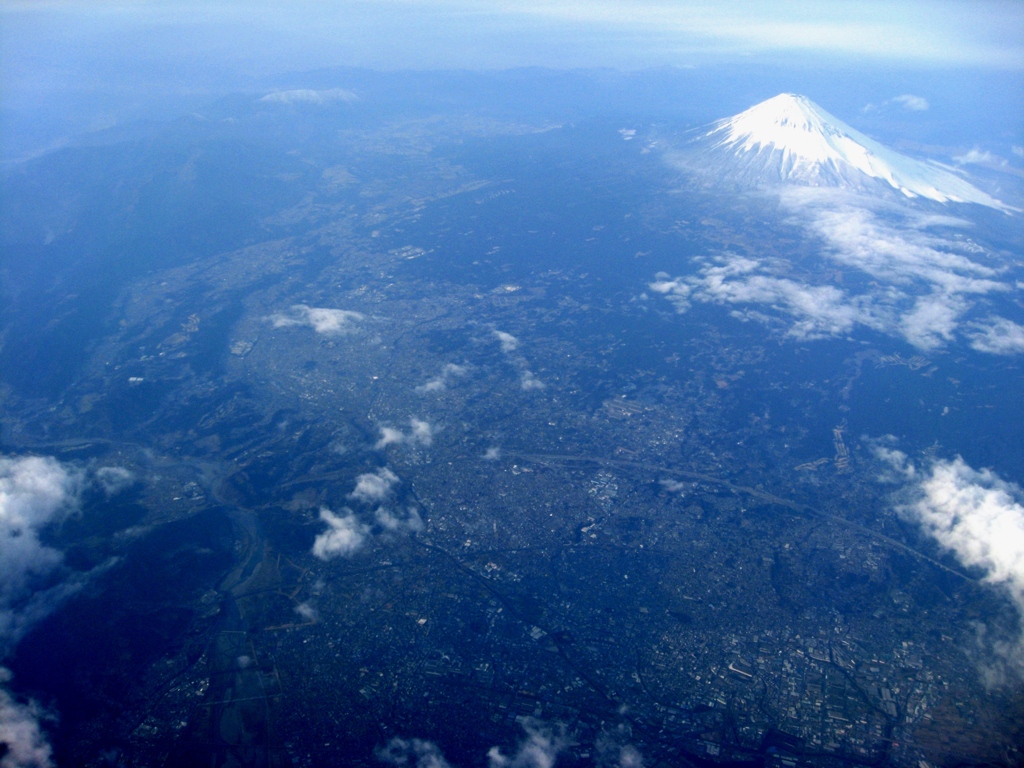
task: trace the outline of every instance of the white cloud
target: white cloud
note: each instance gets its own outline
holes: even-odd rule
[[[432,445],[434,429],[427,421],[414,418],[410,419],[411,431],[407,438],[407,442],[426,446]]]
[[[399,482],[399,478],[388,467],[382,467],[377,472],[360,474],[357,478],[355,489],[349,494],[349,498],[368,504],[378,503],[390,496],[394,485]]]
[[[53,765],[51,748],[40,726],[40,721],[45,715],[36,702],[21,703],[15,700],[8,691],[0,687],[0,743],[6,747],[7,751],[0,760],[0,768],[49,768]],[[0,685],[10,681],[10,672],[0,667]]]
[[[358,312],[346,310],[310,307],[303,304],[292,305],[287,313],[275,313],[268,318],[275,328],[298,326],[307,326],[312,328],[316,333],[328,335],[336,335],[348,333],[354,331],[354,324],[365,319],[364,315]]]
[[[813,339],[849,333],[858,324],[875,326],[879,323],[860,299],[847,296],[842,290],[828,285],[815,286],[763,273],[773,269],[772,265],[751,259],[727,254],[704,266],[697,275],[689,278],[662,279],[648,285],[652,290],[667,296],[678,312],[685,312],[693,301],[727,304],[762,304],[795,318],[788,334],[800,339]]]
[[[944,547],[953,552],[964,565],[982,568],[987,582],[1006,586],[1020,606],[1024,607],[1024,507],[1021,502],[1021,488],[1002,479],[989,469],[975,470],[958,457],[952,461],[936,461],[920,482],[920,497],[904,507],[913,513],[924,529]]]
[[[1013,145],[1011,148],[1013,154],[1018,157],[1024,158],[1024,146]]]
[[[378,450],[394,444],[405,444],[416,446],[428,447],[432,444],[435,430],[430,423],[422,419],[412,418],[410,422],[410,432],[404,432],[397,428],[385,426],[379,428],[381,436],[375,446]]]
[[[493,330],[493,334],[499,341],[502,352],[507,355],[510,363],[519,373],[520,388],[524,391],[534,391],[544,389],[546,385],[531,371],[527,368],[528,363],[520,354],[515,354],[521,345],[519,340],[509,333],[498,330]]]
[[[1003,355],[1024,354],[1024,326],[1004,318],[998,317],[990,317],[984,321],[971,324],[968,336],[971,340],[971,347],[978,351]]]
[[[53,604],[67,593],[61,586],[39,590],[37,582],[51,572],[62,561],[62,553],[41,543],[39,533],[46,526],[63,520],[76,507],[82,483],[82,474],[66,467],[53,458],[32,456],[20,458],[0,458],[0,647],[17,639],[30,625],[49,612]]]
[[[418,510],[413,506],[409,506],[404,517],[383,506],[377,508],[374,513],[375,519],[386,530],[395,533],[416,533],[423,530],[424,524]]]
[[[573,743],[562,730],[554,731],[533,718],[523,718],[520,722],[526,733],[526,738],[519,744],[516,754],[510,757],[503,754],[499,747],[492,747],[487,754],[489,768],[552,768],[555,764],[558,754]]]
[[[905,94],[893,98],[891,101],[899,104],[909,111],[925,111],[929,109],[929,102],[923,97],[909,94]]]
[[[640,752],[630,744],[631,730],[628,725],[620,724],[616,728],[602,732],[595,741],[596,760],[594,764],[600,768],[643,768],[643,758]]]
[[[67,467],[51,457],[30,456],[18,458],[0,457],[0,656],[29,629],[79,586],[74,581],[65,581],[52,586],[51,574],[61,563],[62,553],[42,543],[38,535],[46,526],[60,522],[76,509],[83,482],[83,473]],[[19,703],[4,687],[11,677],[7,669],[0,669],[0,743],[7,745],[7,753],[0,758],[0,768],[47,768],[52,765],[51,751],[40,726],[41,710],[35,702]],[[102,484],[103,478],[98,472],[97,480]]]
[[[318,621],[318,613],[314,607],[308,602],[303,602],[294,607],[295,613],[308,622],[314,623]]]
[[[670,279],[668,273],[660,272],[655,277],[655,281],[649,284],[649,288],[655,292],[664,295],[675,307],[677,312],[683,313],[690,308],[689,296],[694,288],[683,278]]]
[[[969,258],[964,244],[932,231],[939,228],[967,227],[969,222],[951,217],[922,216],[913,210],[892,207],[875,210],[873,202],[863,197],[810,188],[784,192],[783,203],[798,216],[798,220],[823,239],[827,247],[824,255],[844,266],[864,272],[877,280],[900,286],[910,286],[917,283],[948,294],[962,293],[982,294],[1006,289],[997,279],[998,270]]]
[[[349,557],[359,550],[364,544],[368,534],[368,527],[360,522],[351,510],[346,509],[344,515],[337,515],[325,507],[320,509],[320,519],[329,525],[328,530],[318,535],[315,539],[312,552],[318,558],[328,560],[337,557]]]
[[[403,513],[394,511],[380,502],[392,500],[395,485],[399,483],[399,477],[385,466],[375,472],[359,474],[355,487],[348,497],[367,505],[378,505],[373,512],[374,519],[386,532],[411,534],[423,530],[424,524],[417,508],[411,505]],[[349,557],[363,547],[372,533],[372,527],[362,522],[353,510],[345,508],[344,514],[339,515],[326,508],[320,508],[320,519],[328,525],[328,529],[316,537],[312,551],[315,556],[325,560],[340,556]],[[403,435],[402,441],[410,439]]]
[[[742,307],[751,305],[773,310],[775,318],[790,318],[788,334],[802,340],[850,334],[858,325],[901,338],[927,351],[954,342],[962,335],[973,340],[976,349],[1006,354],[1012,350],[1013,328],[1005,323],[963,325],[981,295],[1011,291],[1013,286],[1000,279],[1004,270],[993,265],[985,249],[954,231],[969,226],[967,221],[948,216],[925,214],[910,208],[898,207],[839,190],[802,188],[781,192],[782,205],[793,214],[793,220],[822,241],[822,255],[854,276],[849,289],[834,285],[809,283],[785,260],[723,254],[711,259],[701,259],[697,274],[673,277],[661,271],[649,285],[650,290],[664,296],[678,312],[686,312],[695,300]],[[770,319],[766,314],[739,308],[734,314],[743,319]],[[1000,345],[998,335],[1004,336],[1007,343]]]
[[[520,375],[520,386],[523,391],[531,391],[544,389],[546,385],[529,370],[523,370]]]
[[[519,345],[519,341],[516,337],[509,333],[497,330],[493,330],[493,334],[498,340],[500,344],[502,352],[509,353],[518,349]]]
[[[886,436],[882,439],[869,441],[871,450],[875,457],[882,463],[885,468],[878,478],[882,481],[889,483],[902,483],[913,480],[917,476],[916,468],[910,461],[906,453],[900,450],[889,446],[896,444],[896,438],[892,436]]]
[[[399,429],[385,426],[379,428],[381,436],[375,446],[377,450],[393,444],[402,444],[405,440],[405,434]]]
[[[501,455],[501,449],[496,446],[492,446],[487,448],[483,456],[483,459],[489,461],[495,461],[500,459]]]
[[[945,343],[953,340],[959,317],[966,308],[966,302],[960,297],[953,295],[934,294],[927,296],[919,297],[911,310],[905,313],[899,321],[902,334],[911,344],[923,350],[928,350],[940,347]]]
[[[663,479],[658,482],[665,490],[671,493],[684,492],[687,487],[686,483],[670,479]]]
[[[405,740],[397,737],[390,740],[386,746],[375,751],[379,760],[389,765],[398,766],[407,766],[411,768],[451,768],[438,747],[432,742],[419,739]]]
[[[116,495],[132,485],[135,481],[135,477],[133,473],[125,468],[117,466],[104,466],[96,470],[94,477],[108,496]]]
[[[919,112],[928,110],[930,105],[926,98],[910,94],[904,94],[884,101],[878,104],[871,103],[867,104],[862,108],[862,112],[866,113],[882,109],[894,104],[898,105],[908,111],[915,111]]]
[[[962,565],[980,570],[983,581],[1006,592],[1018,608],[1020,621],[1024,621],[1024,494],[1018,485],[1005,481],[989,469],[974,470],[959,456],[953,460],[933,460],[923,466],[915,466],[903,452],[879,443],[874,448],[875,455],[887,464],[896,475],[884,474],[881,479],[902,481],[904,485],[897,510],[914,521],[945,550],[953,553]],[[1012,642],[994,642],[992,648],[1009,668],[1024,677],[1024,625],[1022,635]],[[1005,676],[1006,670],[989,666],[986,671],[990,680]]]
[[[353,92],[343,89],[335,88],[322,90],[300,89],[271,92],[261,98],[261,102],[276,104],[304,104],[321,105],[333,103],[355,101],[358,97]]]
[[[450,363],[444,366],[444,367],[439,375],[429,380],[422,385],[416,387],[416,391],[424,393],[437,392],[445,390],[451,381],[451,380],[465,375],[469,370],[464,366]]]
[[[953,159],[957,164],[994,164],[1005,165],[1006,161],[1002,158],[986,150],[982,150],[977,147],[975,147],[961,155],[954,156]]]
[[[625,745],[620,748],[619,753],[618,768],[643,768],[643,758],[641,752],[631,745]]]

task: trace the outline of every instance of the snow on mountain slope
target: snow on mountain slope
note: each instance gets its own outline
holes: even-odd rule
[[[793,182],[815,186],[844,187],[864,187],[872,179],[881,180],[908,197],[922,197],[940,202],[975,203],[1005,211],[1013,210],[939,164],[916,160],[889,149],[852,128],[802,95],[780,94],[730,118],[718,121],[701,139],[716,153],[725,153],[735,175],[757,183]]]

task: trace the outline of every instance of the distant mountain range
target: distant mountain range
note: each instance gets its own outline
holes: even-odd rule
[[[708,158],[713,169],[737,180],[759,185],[792,183],[811,186],[869,190],[885,184],[910,198],[920,197],[944,203],[974,203],[1006,211],[1013,210],[965,180],[952,168],[933,162],[916,160],[886,147],[852,128],[804,96],[784,93],[762,102],[732,117],[716,121],[710,129],[696,140],[699,152]]]

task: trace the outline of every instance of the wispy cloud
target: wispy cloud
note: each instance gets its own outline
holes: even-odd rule
[[[975,147],[960,155],[956,155],[952,158],[958,165],[971,164],[977,164],[998,165],[1003,166],[1007,165],[1007,161],[987,150],[983,150],[978,147]]]
[[[419,532],[423,530],[424,524],[417,508],[410,505],[403,514],[382,506],[377,508],[374,512],[374,517],[378,524],[385,530],[392,533],[402,533],[406,534]]]
[[[1002,355],[1024,354],[1024,326],[1004,318],[996,317],[990,317],[983,321],[972,323],[967,334],[971,341],[971,346],[978,351]]]
[[[595,741],[596,763],[599,768],[643,768],[644,764],[642,755],[638,749],[629,743],[631,736],[630,728],[624,725],[620,725],[615,728],[604,732]]]
[[[884,101],[879,104],[870,103],[864,106],[862,111],[869,112],[885,108],[890,105],[897,105],[908,111],[920,112],[929,110],[930,105],[926,98],[920,96],[909,94],[904,94]]]
[[[529,363],[522,355],[517,353],[521,345],[520,340],[511,334],[500,330],[492,330],[493,334],[500,344],[501,350],[507,357],[512,366],[518,370],[520,389],[524,391],[537,391],[546,388],[545,383],[528,368]]]
[[[952,552],[964,566],[978,569],[983,575],[983,581],[1004,591],[1018,607],[1019,620],[1024,622],[1024,494],[1018,485],[1006,481],[989,469],[975,470],[959,456],[952,460],[935,459],[916,466],[903,452],[879,442],[873,450],[887,468],[881,479],[904,485],[898,497],[897,508],[947,551]],[[996,682],[1009,671],[1024,677],[1024,634],[1010,642],[996,642],[992,648],[1003,662],[1002,666],[987,666],[990,681]]]
[[[512,334],[498,330],[494,330],[493,333],[499,342],[503,353],[510,353],[518,349],[519,345],[519,340]]]
[[[892,101],[899,104],[909,111],[925,111],[929,109],[929,102],[923,97],[909,94],[905,94],[893,98]]]
[[[86,482],[85,473],[49,457],[31,456],[18,458],[0,457],[0,656],[4,656],[29,628],[47,615],[81,585],[74,580],[52,581],[63,558],[62,552],[42,543],[40,536],[42,529],[63,520],[78,507],[80,494]],[[40,725],[43,712],[35,702],[19,702],[5,689],[10,677],[9,671],[0,667],[0,742],[8,749],[0,760],[2,767],[47,768],[52,765],[51,750]],[[97,484],[106,488],[104,480],[118,487],[121,477],[114,467],[100,469],[96,477]]]
[[[3,686],[11,679],[8,669],[0,668],[0,743],[6,747],[6,752],[0,760],[1,768],[51,768],[53,765],[51,748],[40,725],[40,721],[47,715],[36,702],[19,703]]]
[[[468,371],[468,367],[452,363],[445,365],[439,375],[416,387],[416,392],[427,393],[432,393],[446,390],[452,380],[459,378],[466,375]]]
[[[259,101],[274,104],[304,104],[321,105],[342,102],[351,102],[357,100],[356,94],[345,89],[335,88],[323,90],[300,89],[271,92],[262,97]]]
[[[673,40],[680,46],[696,43],[719,50],[766,51],[828,51],[829,55],[848,54],[873,57],[963,64],[969,62],[1021,67],[1021,45],[1006,30],[1021,28],[1021,12],[1004,3],[979,3],[975,14],[953,3],[941,3],[941,12],[936,13],[934,4],[910,0],[892,4],[890,13],[882,14],[872,3],[824,2],[811,7],[803,4],[784,3],[767,5],[747,2],[716,3],[694,2],[683,4],[653,0],[626,3],[619,0],[595,0],[585,3],[559,3],[548,0],[507,0],[501,6],[541,17],[599,25],[639,33],[644,31]]]
[[[112,496],[122,492],[135,483],[136,479],[133,473],[129,470],[123,467],[117,466],[104,466],[95,471],[94,476],[96,481],[108,496]]]
[[[530,370],[523,370],[520,375],[520,388],[525,391],[531,391],[540,390],[545,388],[545,384]]]
[[[407,766],[411,768],[452,768],[444,757],[437,745],[430,741],[418,739],[402,739],[397,737],[391,739],[386,746],[376,750],[376,756],[381,762],[395,766]]]
[[[879,323],[862,301],[848,296],[844,291],[828,285],[810,285],[771,274],[774,267],[771,263],[725,254],[708,263],[693,277],[671,279],[663,273],[648,288],[664,295],[674,304],[678,312],[685,312],[693,301],[735,305],[760,304],[795,318],[787,333],[801,340],[822,338],[849,333],[858,324],[875,326]],[[737,313],[738,318],[746,319],[753,316]]]
[[[499,747],[492,747],[487,754],[489,768],[552,768],[555,764],[558,754],[571,745],[573,741],[567,735],[563,727],[552,728],[533,718],[523,718],[520,723],[526,733],[525,737],[520,743],[515,754],[507,757]]]
[[[77,507],[79,495],[84,482],[84,474],[62,464],[53,458],[32,456],[17,458],[0,458],[0,648],[4,649],[19,638],[28,627],[48,612],[57,601],[65,596],[63,585],[53,586],[42,580],[63,560],[61,552],[42,543],[40,533],[45,526],[61,521]]]
[[[364,315],[358,312],[338,309],[309,307],[303,303],[291,306],[288,312],[276,313],[267,318],[275,328],[299,326],[306,326],[312,328],[316,333],[328,335],[336,335],[348,333],[354,330],[355,324],[365,319]]]
[[[430,423],[425,420],[414,418],[410,418],[410,428],[408,432],[404,432],[400,429],[388,426],[379,427],[381,437],[375,445],[376,449],[380,450],[390,445],[398,445],[403,444],[426,447],[432,445],[435,429]]]
[[[659,480],[659,484],[667,491],[671,493],[684,493],[688,487],[687,483],[682,482],[669,478]]]
[[[1003,279],[1003,273],[986,250],[961,234],[969,223],[955,217],[923,214],[911,208],[879,203],[859,195],[837,190],[799,188],[782,191],[780,199],[794,221],[823,243],[822,255],[860,279],[850,280],[851,288],[810,282],[785,259],[749,257],[726,253],[700,260],[696,274],[674,277],[660,272],[648,288],[669,300],[679,312],[686,312],[694,301],[736,306],[735,316],[745,319],[788,321],[787,334],[802,340],[846,335],[859,326],[900,337],[924,351],[940,347],[964,337],[980,352],[1016,353],[1014,323],[996,316],[983,323],[965,322],[981,297],[1013,291],[1014,286]]]

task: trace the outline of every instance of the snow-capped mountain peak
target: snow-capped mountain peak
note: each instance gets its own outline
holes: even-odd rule
[[[881,181],[909,197],[921,197],[941,202],[975,203],[1003,210],[1009,208],[943,166],[914,159],[887,148],[844,123],[804,96],[784,93],[762,102],[739,114],[716,122],[704,137],[714,151],[728,155],[742,174],[760,182],[792,182],[817,186],[862,187],[872,179]]]

